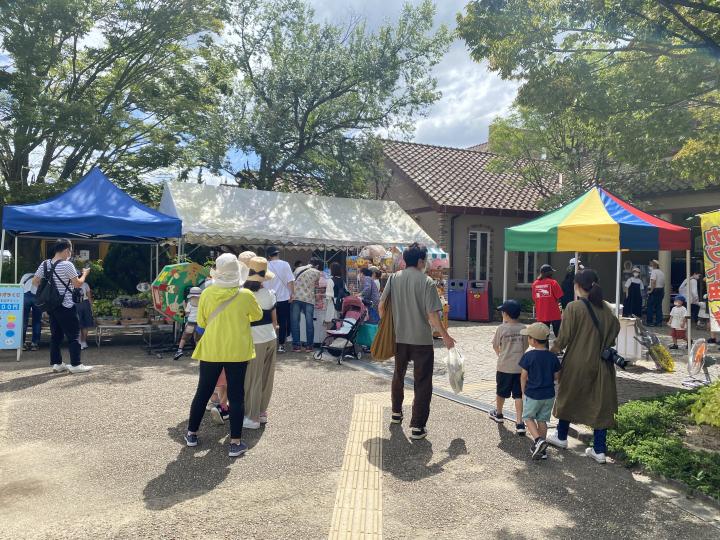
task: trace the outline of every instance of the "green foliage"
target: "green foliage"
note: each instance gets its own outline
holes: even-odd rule
[[[563,0],[481,0],[467,4],[466,13],[458,17],[458,29],[477,61],[485,61],[503,77],[523,81],[511,117],[498,120],[491,129],[490,148],[506,156],[495,165],[500,169],[521,172],[522,184],[535,186],[546,199],[545,207],[555,207],[585,191],[590,183],[599,182],[624,197],[650,192],[659,185],[683,179],[686,186],[701,187],[718,183],[719,164],[720,102],[718,91],[720,80],[720,8],[695,2],[692,8],[680,1],[592,2],[567,2]],[[533,162],[539,157],[547,157],[547,163]],[[558,173],[563,173],[563,184],[558,186]]]
[[[684,482],[689,486],[720,500],[720,454],[690,449],[683,445],[682,437],[686,425],[692,422],[689,416],[690,412],[703,398],[703,391],[681,392],[650,400],[632,401],[620,407],[616,416],[617,428],[608,432],[608,449],[623,459],[630,465],[641,465],[648,470]]]
[[[89,261],[91,271],[85,280],[90,287],[94,298],[114,298],[120,286],[104,271],[104,263],[101,259],[94,261]],[[75,265],[79,272],[84,268],[85,262],[76,260]]]
[[[95,299],[93,302],[93,312],[96,317],[107,317],[120,318],[120,308],[113,305],[113,301],[109,299]]]
[[[698,399],[692,406],[690,411],[693,419],[696,423],[703,423],[720,428],[720,381],[717,381],[711,385],[701,388],[698,392]]]
[[[139,180],[144,173],[197,158],[198,136],[208,129],[233,70],[219,60],[219,51],[211,36],[223,29],[224,1],[214,0],[103,1],[97,0],[27,0],[0,2],[0,38],[7,61],[0,65],[0,202],[34,201],[64,190],[94,165],[98,165],[129,193],[147,202],[158,201],[159,186]]]
[[[103,263],[104,275],[116,285],[117,290],[130,294],[137,293],[137,283],[151,281],[150,256],[148,245],[122,244],[112,244]]]
[[[258,171],[234,170],[238,181],[243,186],[271,189],[292,174],[294,187],[308,187],[322,193],[349,195],[379,190],[373,185],[379,174],[387,176],[381,165],[379,145],[373,135],[379,128],[394,129],[405,134],[411,130],[413,119],[440,97],[431,70],[447,49],[452,36],[444,26],[433,32],[434,5],[428,0],[415,7],[406,4],[397,23],[385,25],[374,33],[368,31],[364,21],[355,19],[345,25],[315,22],[313,11],[301,0],[239,0],[233,5],[232,26],[233,36],[229,52],[242,77],[227,107],[228,122],[223,132],[232,147],[259,156]]]

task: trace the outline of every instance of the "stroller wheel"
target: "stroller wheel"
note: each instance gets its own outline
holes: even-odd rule
[[[323,354],[322,349],[321,349],[314,352],[313,357],[316,360],[321,360]]]
[[[360,349],[356,351],[356,356],[357,360],[361,360],[363,355],[362,349]]]

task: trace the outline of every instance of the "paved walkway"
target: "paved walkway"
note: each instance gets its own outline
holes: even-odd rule
[[[0,354],[0,538],[439,538],[660,538],[707,539],[718,537],[717,510],[689,513],[661,490],[636,480],[628,470],[616,465],[598,466],[575,451],[551,451],[548,462],[528,461],[529,439],[517,436],[507,427],[494,425],[476,410],[437,397],[433,400],[429,439],[411,442],[406,425],[389,427],[389,386],[387,380],[350,367],[287,354],[279,363],[268,427],[243,433],[251,451],[235,461],[227,457],[227,430],[203,420],[200,446],[189,450],[182,442],[191,397],[198,378],[195,363],[145,355],[137,346],[111,347],[89,351],[84,360],[97,367],[91,374],[49,374],[46,355],[27,355],[19,365],[8,352]]]

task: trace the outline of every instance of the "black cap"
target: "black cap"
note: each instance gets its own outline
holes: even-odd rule
[[[497,307],[497,310],[507,313],[512,319],[519,319],[521,312],[521,304],[516,300],[512,299],[508,299],[501,305]]]
[[[553,272],[556,270],[549,264],[543,264],[540,268],[540,272],[543,273],[549,272]]]
[[[273,257],[279,254],[280,252],[279,248],[272,246],[267,249],[266,254],[269,257]]]

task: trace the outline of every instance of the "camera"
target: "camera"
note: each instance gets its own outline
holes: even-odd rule
[[[602,359],[613,364],[622,369],[625,370],[628,363],[626,359],[617,352],[617,350],[611,347],[608,347],[603,350],[601,355]]]

